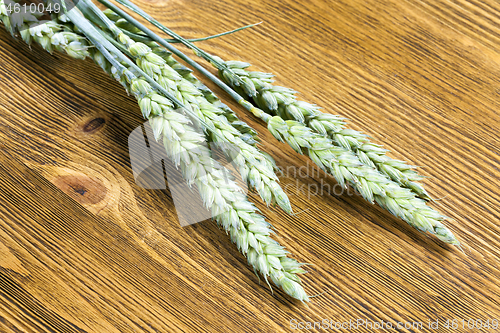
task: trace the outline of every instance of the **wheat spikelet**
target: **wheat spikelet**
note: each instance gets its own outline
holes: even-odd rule
[[[30,46],[33,41],[42,46],[47,51],[51,53],[55,50],[64,52],[76,59],[84,59],[89,56],[88,50],[89,46],[85,37],[75,33],[64,25],[53,21],[43,20],[40,21],[34,14],[21,12],[16,15],[12,14],[8,15],[5,0],[0,0],[0,19],[3,23],[5,28],[13,35],[19,33],[24,41]]]

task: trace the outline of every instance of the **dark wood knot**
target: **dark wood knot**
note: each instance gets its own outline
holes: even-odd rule
[[[102,127],[105,123],[105,119],[101,117],[97,117],[99,118],[95,118],[87,122],[82,128],[83,132],[88,133],[93,132],[97,130]]]
[[[92,204],[90,205],[96,204],[103,200],[106,196],[107,190],[103,183],[99,180],[82,174],[80,175],[65,175],[57,177],[53,182],[58,188],[80,203],[85,205]]]

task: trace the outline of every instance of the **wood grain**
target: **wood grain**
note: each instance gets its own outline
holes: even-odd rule
[[[128,134],[143,122],[135,101],[90,61],[76,61],[60,54],[51,55],[36,46],[29,48],[0,29],[0,332],[289,332],[291,319],[303,322],[362,320],[392,322],[423,322],[423,327],[387,331],[436,331],[428,328],[428,320],[465,319],[500,320],[499,126],[500,122],[500,3],[490,0],[290,1],[191,0],[141,1],[136,3],[171,28],[188,38],[205,36],[263,20],[263,24],[252,29],[199,44],[207,50],[224,58],[251,62],[257,69],[277,73],[277,83],[301,91],[300,97],[350,119],[351,127],[366,133],[391,151],[390,156],[421,166],[430,195],[442,199],[431,204],[453,219],[446,223],[464,245],[464,253],[420,233],[352,192],[335,195],[336,183],[289,148],[276,142],[257,119],[247,115],[211,84],[215,91],[261,134],[263,149],[273,155],[284,172],[280,180],[286,188],[297,216],[289,216],[278,209],[265,207],[253,192],[251,198],[279,231],[277,237],[299,261],[313,263],[304,279],[308,293],[317,295],[308,308],[261,283],[226,236],[211,220],[180,228],[169,190],[145,190],[134,183],[127,146]]]

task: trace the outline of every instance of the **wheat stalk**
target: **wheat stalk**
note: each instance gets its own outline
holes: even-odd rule
[[[221,69],[218,74],[223,80],[243,95],[252,100],[262,109],[275,115],[279,115],[284,119],[300,121],[317,133],[331,138],[336,145],[354,151],[364,164],[375,167],[381,172],[402,186],[410,189],[423,199],[429,200],[430,198],[423,186],[417,182],[423,178],[413,170],[415,167],[409,165],[403,161],[392,159],[386,155],[387,150],[378,145],[371,142],[365,134],[351,129],[347,129],[345,119],[340,116],[321,112],[318,106],[302,101],[297,100],[294,90],[287,88],[273,85],[273,74],[247,70],[250,64],[238,61],[226,61],[225,64],[228,69]],[[220,62],[224,62],[219,57],[215,57]]]
[[[91,55],[94,61],[128,88],[137,99],[143,115],[147,115],[156,138],[162,140],[168,154],[176,165],[180,165],[184,177],[188,184],[196,183],[205,206],[211,211],[218,224],[229,234],[241,253],[245,254],[248,262],[254,269],[255,273],[260,272],[268,284],[268,277],[289,295],[304,302],[308,302],[309,298],[303,288],[298,274],[307,273],[301,268],[302,264],[287,256],[287,250],[270,237],[272,231],[271,226],[257,211],[256,207],[242,194],[242,189],[224,175],[230,172],[219,166],[211,157],[203,135],[199,134],[190,124],[190,120],[184,115],[174,111],[172,102],[156,92],[146,80],[137,77],[130,71],[114,67],[105,56],[96,49],[91,53],[79,54],[77,58]],[[85,40],[82,36],[59,24],[51,29],[41,29],[38,37],[45,37],[52,42],[52,38],[57,32],[53,29],[64,29],[70,40]],[[0,21],[10,23],[4,9],[4,0],[0,0]],[[51,45],[63,51],[67,49],[57,42]],[[35,18],[29,18],[25,23],[38,23]],[[41,44],[48,51],[54,49]],[[39,38],[33,39],[38,44]]]

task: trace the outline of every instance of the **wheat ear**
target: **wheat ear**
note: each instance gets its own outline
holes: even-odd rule
[[[446,243],[459,246],[459,242],[451,232],[442,222],[446,217],[428,206],[424,200],[418,197],[409,189],[401,187],[393,181],[373,168],[362,163],[356,155],[351,151],[333,144],[332,140],[313,131],[299,122],[292,120],[285,120],[278,116],[272,116],[259,109],[254,108],[252,113],[267,123],[268,130],[280,141],[288,143],[295,151],[301,154],[306,153],[311,159],[316,164],[324,171],[334,176],[338,183],[345,187],[348,183],[360,193],[367,201],[372,203],[376,202],[382,207],[421,231],[433,234]]]
[[[261,109],[287,120],[295,120],[303,123],[317,133],[332,139],[335,144],[355,152],[363,163],[376,168],[401,186],[408,188],[414,192],[421,198],[427,200],[431,199],[422,185],[417,182],[424,178],[412,169],[416,168],[403,161],[392,159],[386,155],[387,150],[369,140],[368,136],[358,131],[346,128],[345,119],[340,116],[321,112],[318,106],[302,101],[297,100],[295,91],[289,88],[273,85],[273,74],[247,70],[250,64],[239,61],[225,61],[225,65],[231,70],[220,69],[219,76],[226,82],[248,99],[256,103]],[[215,57],[221,62],[221,58]]]
[[[233,182],[224,180],[223,170],[211,171],[214,167],[214,161],[210,158],[208,149],[201,145],[205,139],[190,126],[187,117],[173,112],[171,104],[162,99],[152,90],[148,89],[145,81],[138,81],[131,83],[131,91],[138,99],[143,114],[149,114],[151,126],[156,137],[162,139],[167,151],[168,155],[177,157],[176,163],[180,164],[182,172],[188,183],[196,183],[205,205],[211,210],[218,224],[223,227],[226,232],[230,233],[231,238],[241,252],[247,256],[248,263],[257,271],[263,275],[267,282],[268,275],[278,287],[282,287],[286,293],[302,301],[309,301],[300,284],[300,280],[296,274],[305,272],[295,260],[286,257],[287,251],[269,236],[271,232],[270,226],[261,215],[257,214],[255,206],[241,193],[241,189]]]
[[[259,272],[269,285],[268,277],[279,287],[292,297],[307,303],[309,299],[302,286],[298,274],[303,274],[307,272],[301,268],[302,264],[291,258],[287,257],[287,252],[284,247],[270,237],[272,227],[242,193],[242,189],[231,180],[223,176],[230,172],[222,167],[217,168],[217,164],[210,156],[210,152],[206,146],[204,136],[193,129],[187,117],[174,111],[172,103],[167,99],[156,92],[145,80],[133,78],[128,80],[130,84],[129,90],[137,99],[143,115],[149,120],[156,139],[163,142],[167,152],[176,165],[180,165],[183,176],[189,185],[195,183],[198,187],[200,195],[206,207],[210,209],[218,225],[230,234],[232,242],[236,244],[240,252],[247,257],[248,264],[252,266],[255,273]],[[110,69],[118,80],[123,81],[117,70]],[[105,58],[95,61],[106,68]],[[100,53],[94,52],[94,58],[100,57]]]

